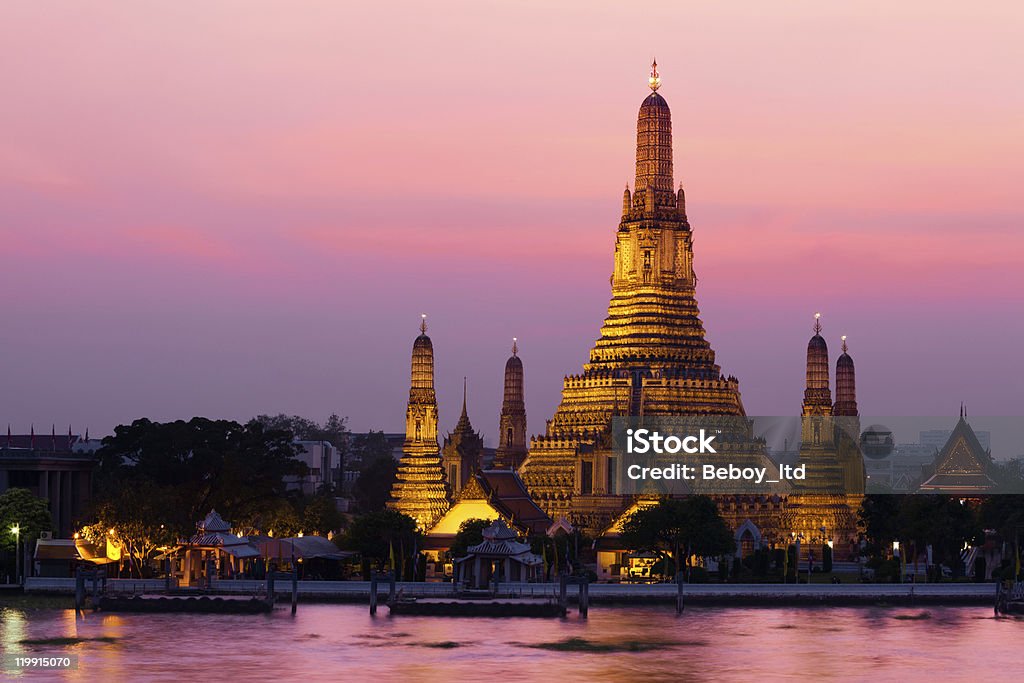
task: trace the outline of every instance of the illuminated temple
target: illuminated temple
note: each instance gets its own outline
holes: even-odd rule
[[[687,219],[684,189],[674,181],[671,111],[659,92],[660,78],[654,63],[649,84],[651,92],[641,104],[637,121],[635,177],[632,189],[626,186],[615,242],[608,313],[581,373],[564,377],[560,404],[543,432],[527,441],[522,362],[515,346],[505,368],[504,397],[499,424],[498,446],[491,470],[481,469],[478,437],[470,427],[464,404],[459,424],[448,440],[443,466],[437,447],[437,412],[432,383],[432,349],[424,333],[416,340],[405,446],[392,506],[417,518],[425,529],[442,518],[433,540],[450,538],[469,513],[502,519],[525,534],[546,525],[576,528],[597,541],[598,565],[621,563],[624,549],[615,547],[614,537],[624,515],[656,499],[651,495],[623,495],[615,485],[619,467],[612,442],[613,418],[695,417],[740,426],[722,440],[725,461],[762,462],[767,456],[766,444],[749,430],[737,378],[723,374],[705,334],[696,299],[692,227]],[[857,446],[858,424],[853,362],[844,343],[836,368],[836,398],[831,400],[828,348],[817,317],[809,348],[798,461],[809,465],[812,479],[780,495],[716,495],[719,509],[736,533],[738,553],[799,537],[807,544],[833,542],[847,548],[856,537],[856,513],[865,476]],[[429,388],[426,370],[417,373],[417,355],[430,351]],[[504,495],[517,502],[522,517],[517,521]],[[607,576],[607,567],[598,566],[598,576]]]

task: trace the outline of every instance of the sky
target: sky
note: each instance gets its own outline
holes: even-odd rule
[[[458,420],[463,377],[468,377],[470,418],[491,444],[497,429],[504,364],[516,335],[525,367],[529,432],[542,433],[557,404],[563,376],[581,370],[604,317],[623,185],[632,182],[636,116],[654,56],[673,115],[676,179],[686,186],[703,322],[724,372],[736,375],[750,415],[795,414],[802,399],[804,353],[817,310],[834,359],[843,333],[857,365],[860,412],[875,415],[957,415],[962,400],[974,415],[1024,415],[1024,242],[1020,186],[1024,162],[1024,43],[1019,38],[1024,6],[1014,2],[621,2],[278,3],[241,0],[197,3],[11,2],[0,8],[0,369],[0,418],[16,432],[55,428],[100,435],[141,416],[166,421],[200,415],[243,420],[260,413],[347,416],[352,429],[403,430],[410,355],[421,312],[429,315],[443,432]]]

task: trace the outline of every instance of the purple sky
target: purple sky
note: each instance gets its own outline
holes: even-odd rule
[[[17,432],[69,428],[101,434],[142,415],[162,420],[202,415],[243,419],[261,412],[349,416],[353,429],[401,430],[408,387],[409,355],[421,311],[430,315],[443,429],[457,420],[463,375],[468,375],[472,422],[489,437],[496,432],[503,367],[512,335],[521,338],[531,432],[540,432],[558,401],[562,375],[579,371],[603,319],[623,184],[632,181],[635,119],[654,54],[674,117],[676,177],[686,183],[703,319],[723,370],[738,376],[748,414],[793,414],[801,401],[804,353],[814,311],[821,310],[834,361],[839,335],[847,333],[857,366],[860,409],[869,414],[956,415],[962,399],[976,416],[1024,414],[1024,243],[1019,185],[1024,167],[1024,46],[1017,35],[1024,13],[1019,3],[861,3],[834,7],[815,2],[714,4],[444,3],[388,5],[315,2],[293,5],[244,1],[154,7],[127,3],[22,3],[5,7],[0,25],[0,189],[1,417]]]

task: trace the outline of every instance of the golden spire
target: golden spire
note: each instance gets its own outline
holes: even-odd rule
[[[847,344],[846,342],[847,338],[846,334],[841,336],[842,344],[842,351],[843,353],[847,353],[848,349],[847,348]]]
[[[657,64],[656,59],[652,62],[651,72],[649,80],[649,86],[652,91],[656,92],[661,84],[661,80],[657,70]]]
[[[517,354],[518,349],[517,344],[517,337],[513,337],[512,354],[514,356],[518,355]]]
[[[426,334],[427,326],[426,321],[427,315],[425,314],[421,314],[421,319],[420,330],[422,334]]]
[[[815,323],[814,328],[815,334],[820,334],[822,327],[820,322],[821,314],[820,312],[816,312],[814,316],[815,318]]]

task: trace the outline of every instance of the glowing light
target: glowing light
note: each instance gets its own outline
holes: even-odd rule
[[[821,313],[820,312],[816,312],[814,316],[816,320],[817,319],[820,319],[821,315]]]
[[[305,535],[304,534],[301,530],[297,535],[297,537],[301,538]]]
[[[15,524],[10,527],[10,532],[17,537],[20,537],[20,526],[19,524]]]
[[[112,528],[111,527],[108,531],[108,535],[113,536],[114,536],[115,532],[116,531]]]
[[[649,86],[652,91],[656,92],[661,84],[661,80],[657,70],[657,64],[656,59],[652,62],[651,74],[649,80]]]

